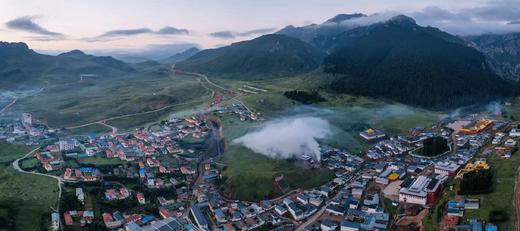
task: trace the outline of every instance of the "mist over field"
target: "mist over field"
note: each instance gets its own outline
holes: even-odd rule
[[[323,139],[332,134],[331,125],[327,120],[317,117],[294,117],[279,119],[268,123],[259,130],[248,133],[241,137],[234,140],[233,143],[242,145],[252,150],[257,153],[273,158],[280,158],[284,159],[306,155],[312,156],[318,160],[321,158],[318,140]]]

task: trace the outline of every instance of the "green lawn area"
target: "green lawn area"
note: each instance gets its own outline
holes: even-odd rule
[[[16,145],[1,141],[0,144],[0,163],[3,162],[9,162],[14,160],[22,156],[26,153],[32,150],[30,147],[22,145]]]
[[[487,160],[494,172],[493,185],[493,192],[488,194],[474,195],[465,195],[466,198],[480,199],[480,209],[474,210],[465,210],[464,216],[461,222],[465,223],[469,223],[469,219],[476,218],[483,221],[495,223],[499,226],[499,230],[512,230],[512,221],[514,214],[512,203],[515,183],[515,178],[517,175],[517,169],[520,165],[520,151],[516,151],[509,160],[500,160],[496,155],[493,155]],[[426,230],[439,230],[437,225],[440,220],[437,220],[441,211],[439,207],[442,206],[448,201],[455,198],[455,193],[459,188],[459,182],[451,180],[445,188],[443,195],[437,204],[433,207],[428,216],[423,223]],[[490,215],[491,211],[499,211],[504,212],[507,216],[509,220],[502,222],[494,222],[490,221]],[[449,185],[453,185],[453,191],[449,191]]]
[[[471,211],[467,209],[463,218],[467,219],[475,217],[484,220],[489,221],[490,212],[494,210],[498,211],[502,211],[506,213],[509,219],[508,221],[503,222],[496,224],[499,226],[499,230],[511,230],[512,228],[511,224],[514,217],[513,205],[512,205],[515,182],[515,178],[517,175],[517,169],[520,165],[520,151],[516,151],[509,160],[500,160],[495,154],[488,160],[494,172],[493,187],[493,192],[488,194],[469,196],[467,197],[470,198],[480,199],[480,209]]]
[[[81,164],[86,164],[105,165],[115,165],[124,163],[119,159],[117,158],[106,158],[98,156],[95,156],[93,157],[79,158],[78,161]]]
[[[396,214],[397,208],[396,206],[392,205],[392,200],[391,200],[387,198],[383,198],[383,202],[387,212],[391,215],[389,216],[394,216]]]
[[[10,167],[0,167],[0,211],[7,211],[9,212],[6,218],[0,213],[0,220],[4,219],[11,220],[14,227],[4,227],[8,230],[40,230],[40,228],[47,228],[50,224],[50,214],[52,211],[51,207],[55,208],[57,201],[57,194],[58,190],[56,180],[46,177],[18,173]],[[2,223],[0,223],[0,229],[4,228]]]
[[[262,155],[253,152],[246,148],[237,146],[231,146],[222,159],[227,166],[223,173],[227,178],[226,185],[226,194],[230,197],[245,200],[259,200],[267,198],[272,198],[282,194],[275,184],[274,178],[283,174],[291,188],[307,188],[319,186],[329,181],[334,177],[333,172],[324,169],[316,170],[305,169],[297,164],[286,160],[271,159]]]
[[[447,202],[455,197],[456,189],[458,184],[459,183],[453,180],[449,180],[446,184],[445,188],[439,200],[435,205],[431,207],[428,215],[423,221],[424,229],[430,231],[434,231],[439,230],[439,223],[441,222],[444,215],[444,209]],[[453,190],[450,190],[450,186],[453,186]]]
[[[166,106],[209,97],[210,92],[201,86],[197,79],[189,76],[162,74],[154,72],[145,72],[141,73],[134,73],[122,76],[110,76],[90,82],[76,83],[48,87],[45,91],[35,96],[20,98],[11,110],[19,112],[30,112],[37,118],[45,119],[51,127],[58,128],[92,122],[115,116],[158,109]],[[99,130],[99,126],[92,129]],[[120,125],[125,125],[121,121]],[[126,121],[132,125],[133,123]]]
[[[34,157],[30,157],[32,158],[26,158],[19,162],[21,168],[28,171],[30,171],[26,169],[37,168],[40,164],[40,162]]]
[[[513,118],[517,120],[520,119],[520,103],[517,101],[520,100],[520,97],[515,97],[517,98],[513,98],[510,100],[514,103],[510,106],[506,106],[507,114]]]
[[[68,130],[69,133],[75,135],[80,135],[97,134],[102,134],[111,132],[111,129],[108,127],[104,125],[98,124],[94,124],[84,127]]]

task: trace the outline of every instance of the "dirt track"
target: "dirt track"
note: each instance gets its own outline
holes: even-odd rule
[[[513,223],[513,229],[511,230],[520,230],[520,184],[520,166],[517,170],[517,176],[515,182],[515,186],[513,198],[514,212],[515,215]]]

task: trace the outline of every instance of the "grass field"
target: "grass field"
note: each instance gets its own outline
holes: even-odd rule
[[[520,164],[520,151],[516,151],[509,160],[501,160],[495,155],[492,156],[487,160],[494,172],[493,185],[493,192],[488,194],[472,195],[465,195],[466,198],[480,199],[480,209],[474,210],[465,210],[463,219],[460,221],[468,224],[470,219],[476,218],[482,221],[491,222],[496,224],[499,226],[499,230],[512,230],[512,222],[514,218],[513,203],[512,205],[515,182],[515,178],[517,175],[517,169]],[[438,230],[438,222],[437,218],[442,215],[442,209],[447,201],[454,199],[459,188],[459,181],[450,181],[445,189],[441,198],[437,204],[432,209],[429,215],[424,222],[426,230]],[[499,211],[505,213],[508,220],[501,222],[494,222],[490,221],[490,213],[493,211]],[[449,185],[453,185],[453,190],[449,191]]]
[[[0,166],[0,222],[0,230],[29,230],[27,231],[46,229],[50,224],[50,219],[51,207],[56,207],[57,194],[58,190],[56,181],[47,177],[37,176],[19,173],[14,170],[10,165],[5,166]],[[11,160],[24,154],[28,151],[26,148],[15,146],[8,144],[2,144],[0,151],[4,152],[8,149],[11,156],[7,159]]]
[[[470,198],[480,199],[480,209],[471,211],[467,210],[464,216],[465,219],[469,219],[475,217],[484,220],[489,221],[490,212],[495,210],[505,212],[508,217],[508,221],[503,222],[496,224],[499,226],[499,230],[512,230],[512,221],[514,218],[513,203],[512,205],[514,191],[515,179],[517,175],[517,170],[520,165],[520,151],[516,151],[509,160],[500,160],[495,154],[488,160],[494,172],[493,185],[493,193],[473,196],[467,196]]]
[[[20,145],[16,145],[1,141],[0,142],[0,163],[5,162],[9,162],[14,160],[22,156],[31,150],[31,148],[26,146]]]
[[[50,223],[50,217],[51,207],[56,207],[57,193],[57,185],[56,181],[47,177],[29,175],[17,173],[11,168],[0,167],[0,208],[14,211],[13,217],[15,220],[15,230],[40,230],[41,227],[47,227]]]
[[[115,116],[158,109],[172,104],[183,103],[187,101],[209,97],[209,91],[202,87],[195,77],[177,75],[161,74],[149,72],[117,77],[87,81],[49,87],[37,95],[22,98],[13,106],[12,110],[20,112],[30,112],[36,117],[47,121],[50,126],[58,128],[92,122]]]
[[[104,125],[98,124],[93,124],[88,126],[79,128],[71,129],[67,132],[73,135],[86,135],[94,133],[95,134],[100,134],[107,133],[111,132],[111,129],[108,127]]]
[[[401,134],[415,127],[427,127],[436,123],[439,118],[439,113],[414,108],[398,104],[374,100],[362,97],[356,97],[345,95],[325,95],[328,101],[319,105],[308,106],[299,104],[283,96],[284,91],[295,89],[300,89],[298,83],[300,79],[269,80],[248,82],[242,82],[217,79],[214,81],[231,88],[236,88],[247,85],[265,89],[268,91],[257,94],[250,94],[239,98],[252,110],[264,113],[267,120],[262,122],[239,121],[236,116],[225,114],[218,114],[224,124],[223,129],[224,135],[228,143],[250,131],[260,128],[263,124],[282,117],[301,116],[312,116],[327,119],[331,124],[335,135],[322,141],[327,144],[347,149],[354,153],[364,150],[368,144],[359,137],[359,132],[370,127],[375,127],[385,130],[390,135]],[[257,154],[245,148],[230,145],[222,160],[228,165],[223,175],[227,178],[225,190],[228,196],[235,198],[250,200],[256,200],[279,195],[279,191],[273,180],[276,176],[284,175],[290,187],[313,187],[327,182],[332,176],[330,172],[323,170],[307,170],[290,161],[270,159],[262,155]]]
[[[80,158],[78,160],[78,163],[82,164],[86,164],[105,165],[112,165],[121,164],[123,163],[120,159],[116,158],[108,158],[96,156],[92,157]]]
[[[319,186],[329,181],[333,178],[333,173],[327,170],[307,170],[291,161],[271,159],[262,155],[253,152],[246,148],[235,146],[231,146],[224,156],[223,161],[228,165],[227,169],[223,173],[227,178],[225,191],[227,196],[239,199],[252,201],[275,197],[282,194],[275,184],[274,178],[278,176],[283,175],[289,185],[293,188],[307,188]]]

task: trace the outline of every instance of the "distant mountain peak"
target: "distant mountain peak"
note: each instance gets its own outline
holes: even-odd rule
[[[324,23],[340,23],[346,20],[348,20],[356,18],[366,17],[366,15],[361,13],[356,13],[352,14],[339,14],[330,19],[329,19]]]
[[[71,51],[59,54],[59,56],[64,57],[76,57],[83,56],[87,55],[83,52],[79,50],[75,49],[76,50],[71,50]]]
[[[417,25],[415,20],[412,18],[408,16],[404,15],[398,15],[393,17],[386,22],[391,23],[393,23],[401,25],[413,26]]]
[[[6,42],[0,41],[0,49],[3,48],[8,48],[25,49],[29,49],[28,45],[26,43],[20,42]]]

